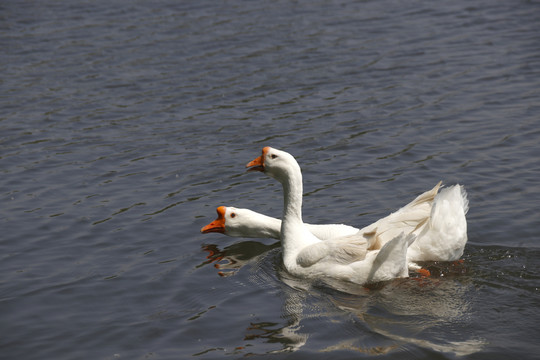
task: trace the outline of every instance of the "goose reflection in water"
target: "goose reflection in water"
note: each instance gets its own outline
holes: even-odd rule
[[[281,344],[281,348],[270,352],[290,352],[300,350],[314,334],[321,331],[310,331],[309,318],[325,319],[329,324],[345,324],[349,331],[339,331],[335,339],[325,339],[325,346],[318,351],[351,350],[373,355],[391,352],[412,345],[435,351],[463,356],[480,351],[487,344],[483,339],[467,338],[470,331],[471,300],[474,287],[468,274],[467,262],[426,262],[421,264],[431,272],[431,277],[412,277],[363,286],[332,279],[309,280],[296,278],[287,272],[280,261],[279,242],[267,245],[254,241],[244,241],[227,246],[221,250],[217,244],[203,245],[203,250],[208,252],[207,259],[198,266],[214,263],[220,276],[233,276],[244,266],[249,265],[250,280],[259,285],[268,282],[279,283],[282,302],[282,313],[280,321],[251,322],[246,327],[245,341],[260,339],[268,343]],[[452,333],[451,341],[447,340],[448,332]],[[269,269],[277,271],[268,275]]]
[[[209,254],[206,257],[207,260],[201,263],[198,267],[213,263],[215,268],[219,269],[218,275],[223,276],[229,276],[235,274],[238,270],[249,262],[261,255],[266,253],[271,250],[280,247],[280,242],[275,242],[270,245],[266,245],[260,242],[254,241],[243,241],[226,246],[222,251],[217,244],[205,244],[201,248]]]

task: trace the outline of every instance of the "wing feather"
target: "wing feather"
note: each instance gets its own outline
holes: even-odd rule
[[[301,250],[296,259],[298,264],[303,267],[308,267],[313,265],[318,262],[330,262],[342,264],[348,264],[353,262],[362,260],[365,258],[368,246],[368,242],[362,234],[358,233],[356,234],[328,240],[311,245]]]

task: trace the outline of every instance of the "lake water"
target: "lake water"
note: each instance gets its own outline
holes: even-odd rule
[[[0,230],[0,347],[3,359],[220,359],[262,355],[270,359],[341,359],[364,358],[407,359],[534,359],[540,352],[540,47],[540,3],[533,1],[303,1],[6,1],[0,5]],[[464,184],[469,194],[468,241],[462,263],[429,263],[432,277],[400,279],[372,288],[339,289],[290,277],[281,266],[279,243],[270,239],[248,240],[198,232],[213,219],[218,205],[245,207],[279,218],[282,208],[282,189],[277,182],[259,173],[246,173],[244,166],[267,145],[288,151],[298,159],[304,174],[304,221],[314,223],[344,223],[361,227],[399,208],[440,181]]]

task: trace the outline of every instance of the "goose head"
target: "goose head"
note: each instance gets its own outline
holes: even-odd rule
[[[293,156],[286,152],[266,146],[262,150],[262,154],[245,166],[250,169],[247,171],[261,171],[277,180],[281,182],[292,176],[301,176],[301,171],[297,162]]]
[[[233,207],[219,206],[216,210],[218,215],[217,219],[202,228],[201,233],[205,234],[215,232],[234,237],[261,238],[274,238],[279,239],[280,221],[262,214],[257,213],[251,210],[247,209]]]

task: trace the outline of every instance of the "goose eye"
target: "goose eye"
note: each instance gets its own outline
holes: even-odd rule
[[[271,158],[274,159],[278,157],[276,154],[271,154]]]
[[[237,215],[233,212],[233,214],[232,212],[230,216],[232,217],[230,218],[235,218],[236,216]]]

